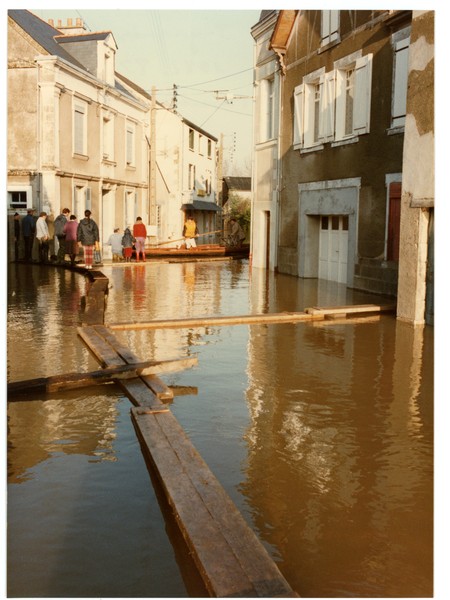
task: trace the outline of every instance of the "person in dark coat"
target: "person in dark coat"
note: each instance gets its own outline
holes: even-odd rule
[[[132,252],[134,242],[134,238],[129,227],[127,227],[124,232],[124,234],[122,237],[123,255],[124,253],[125,262],[131,262]]]
[[[31,261],[32,257],[32,251],[33,245],[36,229],[36,221],[34,217],[34,209],[28,209],[27,214],[23,219],[21,224],[22,226],[22,234],[24,241],[25,250],[24,251],[24,257],[25,261]]]
[[[99,230],[95,221],[91,217],[91,210],[85,210],[85,217],[79,223],[77,231],[77,239],[83,248],[86,269],[92,269],[94,249],[98,248],[99,244]]]
[[[64,208],[61,214],[57,216],[54,222],[54,233],[58,240],[58,244],[57,261],[58,264],[64,264],[65,260],[66,250],[66,237],[64,231],[64,227],[68,220],[70,214],[70,210],[68,208]]]

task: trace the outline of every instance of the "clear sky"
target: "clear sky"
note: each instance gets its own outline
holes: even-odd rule
[[[113,33],[118,49],[116,56],[116,70],[149,92],[155,85],[157,100],[170,105],[173,95],[173,84],[177,84],[177,109],[180,114],[219,139],[223,133],[225,171],[226,175],[250,175],[251,164],[253,95],[253,39],[249,30],[259,21],[260,10],[151,9],[147,10],[134,9],[50,9],[30,8],[32,12],[44,20],[53,19],[56,27],[58,19],[65,25],[68,18],[81,18],[89,31],[102,31],[109,30]]]

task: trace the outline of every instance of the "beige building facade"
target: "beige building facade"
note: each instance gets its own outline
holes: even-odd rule
[[[65,206],[80,219],[88,208],[100,229],[102,242],[106,241],[116,225],[123,228],[140,216],[148,223],[148,197],[150,105],[121,85],[115,74],[116,43],[111,32],[87,33],[80,22],[64,27],[64,34],[50,23],[46,23],[28,11],[8,11],[8,113],[7,176],[8,214],[25,214],[28,207],[47,212],[51,234],[53,220]]]

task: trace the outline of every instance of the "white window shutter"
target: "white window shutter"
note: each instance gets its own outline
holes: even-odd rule
[[[355,67],[355,100],[354,111],[353,130],[356,135],[370,132],[370,116],[371,94],[372,64],[372,59],[373,55],[370,54],[357,59]]]
[[[321,76],[320,81],[321,88],[320,105],[319,139],[323,142],[326,142],[334,139],[335,101],[335,82],[336,80],[335,71],[331,71]]]
[[[392,108],[392,126],[399,126],[404,125],[405,121],[406,113],[407,85],[408,75],[408,66],[409,44],[410,42],[409,37],[395,44],[394,81],[394,88]]]
[[[301,84],[295,88],[294,93],[294,123],[293,142],[294,146],[303,144],[303,116],[304,94],[304,84]]]

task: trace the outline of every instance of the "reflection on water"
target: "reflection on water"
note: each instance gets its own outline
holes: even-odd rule
[[[116,333],[140,358],[172,358],[196,354],[199,360],[197,368],[164,377],[167,383],[198,386],[198,395],[176,397],[171,408],[199,451],[274,558],[292,587],[303,597],[432,596],[433,358],[433,331],[428,327],[415,329],[387,316],[350,323],[334,322],[126,331]],[[129,404],[114,385],[77,392],[59,393],[46,402],[12,403],[8,409],[8,536],[9,595],[171,597],[203,595],[199,581],[191,581],[192,566],[173,532],[174,523],[154,493],[129,417]],[[246,261],[135,265],[102,268],[110,280],[107,322],[302,310],[309,306],[380,302],[381,298],[349,290],[340,284],[269,274],[255,269],[251,274]],[[12,380],[95,368],[95,362],[76,335],[79,302],[84,292],[84,279],[71,273],[22,265],[10,273],[8,296],[8,377]]]

